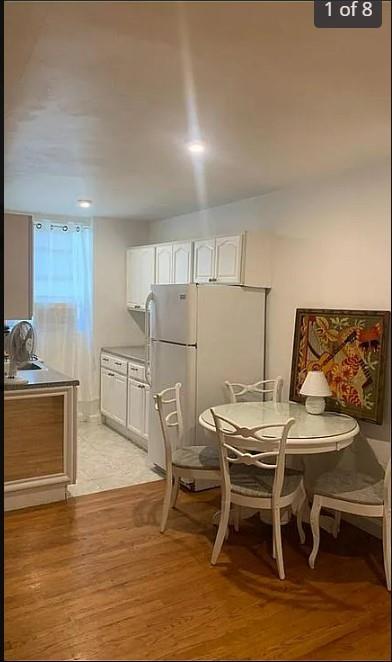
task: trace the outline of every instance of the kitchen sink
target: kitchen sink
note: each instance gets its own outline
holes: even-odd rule
[[[37,363],[31,362],[27,362],[21,366],[18,366],[18,371],[29,370],[38,370],[42,369],[42,366],[38,365]]]

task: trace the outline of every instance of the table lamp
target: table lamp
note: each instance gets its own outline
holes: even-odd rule
[[[304,381],[300,390],[300,394],[307,396],[305,402],[305,408],[308,413],[313,414],[322,414],[325,409],[325,397],[331,396],[332,394],[325,376],[323,372],[319,371],[309,371]]]

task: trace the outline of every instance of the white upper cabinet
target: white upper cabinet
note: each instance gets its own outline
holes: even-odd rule
[[[194,281],[199,283],[208,282],[214,282],[240,284],[241,280],[242,248],[242,235],[236,235],[225,237],[196,241],[194,251],[195,255],[194,264]]]
[[[155,246],[144,246],[128,249],[127,254],[127,307],[134,309],[145,309],[145,304],[147,296],[151,290],[151,286],[155,281]]]
[[[217,282],[240,284],[241,282],[242,245],[242,235],[236,235],[238,236],[220,237],[215,239],[215,277]]]
[[[127,252],[127,306],[131,309],[145,310],[145,302],[153,283],[162,284],[203,283],[218,283],[270,288],[272,283],[272,263],[274,252],[274,240],[270,233],[263,231],[251,231],[238,234],[191,241],[180,241],[130,248]]]
[[[199,240],[194,242],[194,281],[198,283],[209,282],[213,282],[215,275],[215,239],[207,239],[205,240]]]
[[[177,284],[189,283],[192,282],[192,242],[188,241],[189,242],[181,242],[173,244],[172,253],[172,283]]]
[[[173,281],[173,244],[163,244],[156,247],[156,259],[155,282],[158,284],[171,284]]]

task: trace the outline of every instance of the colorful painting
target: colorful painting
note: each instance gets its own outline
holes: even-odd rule
[[[356,418],[381,424],[383,416],[384,390],[389,321],[390,312],[386,311],[357,311],[297,309],[296,317],[290,388],[290,400],[300,402],[305,399],[298,393],[309,370],[323,370],[332,392],[332,398],[327,398],[326,409],[349,414]]]

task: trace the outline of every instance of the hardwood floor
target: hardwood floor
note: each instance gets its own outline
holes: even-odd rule
[[[338,540],[322,534],[319,555],[314,572],[306,565],[311,543],[310,529],[306,527],[307,542],[303,548],[299,544],[295,527],[291,523],[282,531],[287,580],[279,581],[271,552],[271,529],[256,518],[243,523],[238,535],[232,531],[215,568],[209,562],[215,530],[210,519],[220,503],[217,491],[194,494],[180,493],[177,510],[170,512],[167,533],[159,534],[158,527],[164,482],[156,482],[74,498],[68,502],[11,512],[5,515],[5,660],[12,660],[309,660],[386,660],[390,658],[389,620],[390,596],[384,585],[381,542],[344,523]]]

